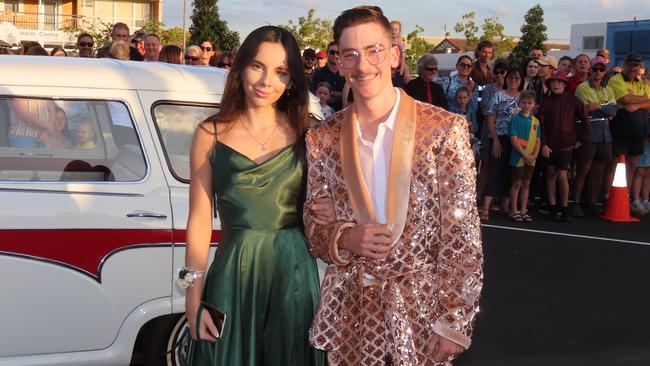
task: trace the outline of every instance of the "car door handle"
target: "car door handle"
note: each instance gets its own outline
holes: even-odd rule
[[[126,216],[130,218],[149,218],[166,219],[168,215],[158,213],[143,211],[135,211],[137,212],[128,213]]]

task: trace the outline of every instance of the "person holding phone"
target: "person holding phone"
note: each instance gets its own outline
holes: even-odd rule
[[[297,365],[323,365],[324,354],[311,347],[308,341],[308,330],[318,302],[319,282],[315,259],[311,255],[303,232],[302,215],[306,177],[304,134],[308,125],[308,88],[297,43],[289,32],[279,27],[265,26],[253,31],[244,41],[237,55],[237,60],[228,74],[219,112],[201,124],[195,133],[191,151],[190,211],[187,227],[187,248],[183,278],[187,278],[186,311],[191,334],[196,341],[190,365]],[[315,221],[328,223],[334,221],[334,210],[331,200],[319,200],[308,206]],[[221,239],[209,269],[205,274],[211,241],[213,210],[215,203],[221,222]],[[217,324],[223,324],[223,329],[217,329]]]
[[[456,96],[456,92],[461,86],[465,86],[472,92],[471,101],[472,106],[478,104],[478,94],[476,91],[476,84],[470,75],[473,68],[474,62],[470,56],[466,55],[463,55],[458,58],[456,65],[456,70],[451,73],[448,77],[442,78],[439,80],[448,102],[448,110],[457,109]]]

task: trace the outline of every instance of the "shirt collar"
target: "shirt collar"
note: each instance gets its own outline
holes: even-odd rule
[[[400,103],[400,93],[398,89],[394,88],[396,95],[396,100],[394,105],[391,111],[386,120],[379,124],[384,126],[392,131],[395,130],[394,129],[398,107]],[[358,136],[362,141],[363,140],[359,123],[358,118],[355,122],[356,127]]]

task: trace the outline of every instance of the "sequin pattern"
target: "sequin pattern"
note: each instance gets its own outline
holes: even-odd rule
[[[386,261],[376,261],[341,252],[341,256],[351,261],[347,266],[329,265],[322,287],[320,304],[310,332],[310,340],[316,348],[327,350],[330,365],[383,365],[388,358],[395,365],[436,365],[424,353],[434,329],[445,331],[442,335],[468,347],[475,317],[478,311],[478,300],[482,285],[482,256],[479,220],[475,203],[475,171],[466,122],[463,118],[430,105],[417,102],[417,125],[406,226],[401,237]],[[354,215],[342,176],[339,152],[339,139],[344,113],[339,112],[307,135],[308,159],[309,163],[307,207],[312,200],[320,196],[334,199],[338,222],[354,222]],[[328,247],[337,224],[323,226],[315,224],[306,212],[305,223],[312,254],[331,264]],[[381,280],[381,286],[362,287],[362,273],[370,273]]]

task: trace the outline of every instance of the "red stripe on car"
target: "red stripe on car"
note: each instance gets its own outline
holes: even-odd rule
[[[21,230],[0,230],[0,252],[33,257],[61,263],[81,270],[95,277],[99,277],[100,265],[105,258],[115,251],[136,247],[178,244],[184,246],[186,238],[186,230],[153,230],[131,229],[65,229]],[[212,243],[218,243],[220,236],[220,231],[213,231],[212,238]]]

